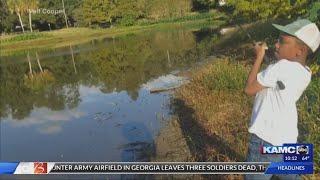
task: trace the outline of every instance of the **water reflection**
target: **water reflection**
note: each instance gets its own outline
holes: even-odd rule
[[[32,161],[36,160],[53,161],[120,161],[139,160],[136,155],[140,154],[142,160],[146,160],[146,154],[152,154],[149,150],[153,148],[153,140],[161,125],[157,115],[168,116],[168,107],[162,104],[167,102],[169,97],[167,93],[151,94],[142,86],[147,82],[162,75],[189,67],[200,61],[210,54],[215,39],[211,36],[198,38],[198,33],[182,29],[171,31],[152,31],[134,35],[128,35],[117,38],[95,40],[89,43],[75,46],[70,45],[64,48],[42,51],[30,51],[23,55],[4,57],[0,62],[0,89],[1,160],[14,161]],[[136,128],[134,132],[129,128]],[[137,131],[139,134],[130,134]],[[41,144],[41,149],[37,146]]]
[[[70,53],[72,58],[73,66],[75,74],[77,74],[77,71],[75,63],[74,54],[73,49],[71,45],[72,44],[69,45],[70,49]]]
[[[145,162],[150,161],[150,157],[154,154],[154,150],[153,137],[149,130],[143,123],[137,122],[128,122],[122,126],[122,133],[126,140],[130,142],[119,147],[122,153],[121,156],[121,160],[125,162],[133,161],[134,162],[140,161]]]

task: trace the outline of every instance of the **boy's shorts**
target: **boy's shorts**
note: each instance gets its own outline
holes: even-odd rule
[[[254,134],[250,134],[250,138],[248,151],[247,162],[283,162],[283,155],[275,154],[269,155],[265,155],[260,153],[260,147],[263,146],[273,146],[273,145],[263,140]],[[245,179],[263,179],[268,180],[272,178],[273,179],[284,179],[297,180],[301,179],[300,175],[291,174],[287,175],[283,175],[281,174],[277,175],[263,174],[247,174],[249,175],[245,175]]]

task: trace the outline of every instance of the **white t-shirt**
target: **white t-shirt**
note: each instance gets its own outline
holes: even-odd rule
[[[298,131],[297,125],[298,121],[296,102],[300,97],[308,85],[311,79],[311,71],[307,66],[303,66],[299,63],[286,60],[285,58],[275,63],[270,65],[263,71],[257,74],[257,81],[266,88],[260,91],[256,95],[251,120],[251,124],[248,132],[255,134],[262,139],[274,145],[281,145],[284,143],[297,143]],[[282,91],[279,84],[280,80],[285,87]]]

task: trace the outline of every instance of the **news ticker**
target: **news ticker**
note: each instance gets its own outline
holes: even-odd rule
[[[9,162],[2,162],[0,165],[0,174],[313,174],[313,163],[299,162],[280,162],[276,163],[264,162],[21,162],[17,163]]]
[[[313,144],[285,144],[282,146],[262,146],[259,153],[263,156],[271,156],[275,154],[279,154],[283,155],[283,162],[0,162],[0,174],[313,174]]]

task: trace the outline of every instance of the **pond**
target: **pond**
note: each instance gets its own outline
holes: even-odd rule
[[[165,30],[156,30],[135,34],[124,35],[119,37],[94,40],[84,44],[67,46],[62,48],[25,52],[14,55],[1,57],[0,66],[0,113],[1,143],[0,161],[148,161],[153,152],[153,142],[165,122],[170,116],[169,103],[171,92],[150,93],[146,85],[160,77],[186,70],[197,65],[213,54],[214,43],[217,38],[217,34],[209,29],[191,30],[183,27]]]

